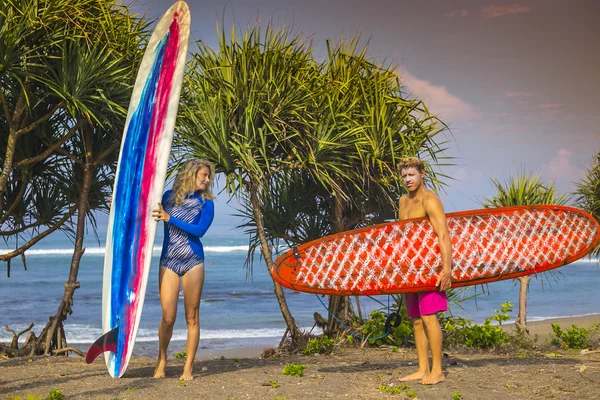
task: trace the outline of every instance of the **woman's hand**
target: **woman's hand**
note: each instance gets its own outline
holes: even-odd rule
[[[167,222],[170,220],[170,215],[164,211],[164,210],[160,202],[157,204],[159,205],[159,209],[157,209],[153,210],[152,215],[154,219],[155,217],[155,221],[162,221],[160,220]]]

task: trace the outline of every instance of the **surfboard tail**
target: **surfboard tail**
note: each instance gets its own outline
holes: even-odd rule
[[[119,333],[119,326],[109,331],[104,334],[93,343],[88,350],[86,354],[86,363],[90,364],[101,354],[108,351],[116,353],[118,339]]]

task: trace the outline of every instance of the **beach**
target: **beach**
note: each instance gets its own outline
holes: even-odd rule
[[[528,298],[528,322],[531,335],[539,334],[538,348],[525,356],[514,351],[448,351],[443,363],[448,382],[432,387],[424,387],[416,382],[408,383],[409,388],[400,389],[399,377],[414,372],[416,360],[414,348],[350,348],[337,349],[332,355],[308,357],[300,355],[260,358],[264,349],[277,346],[286,327],[273,292],[273,282],[259,258],[250,277],[244,267],[248,249],[246,236],[216,231],[206,242],[206,278],[200,311],[201,337],[193,382],[179,383],[183,360],[170,357],[166,380],[152,380],[158,345],[156,328],[161,317],[155,264],[151,273],[139,331],[129,368],[121,379],[110,379],[102,356],[89,366],[78,356],[16,360],[0,360],[0,399],[41,395],[45,398],[51,390],[59,389],[67,398],[134,399],[354,399],[407,398],[414,393],[419,399],[452,399],[457,391],[466,399],[547,398],[592,399],[600,389],[600,358],[598,353],[581,354],[577,351],[565,351],[550,345],[551,323],[556,321],[564,330],[572,326],[589,327],[599,320],[600,291],[595,290],[600,274],[596,261],[582,260],[531,281]],[[49,316],[55,313],[68,271],[73,248],[62,238],[54,236],[29,253],[27,272],[14,264],[10,278],[0,279],[0,305],[9,312],[0,316],[0,325],[19,331],[33,322],[38,335]],[[82,287],[75,292],[73,313],[64,324],[69,345],[84,350],[101,334],[101,290],[104,242],[88,238],[78,277]],[[476,292],[479,296],[450,306],[453,313],[480,324],[507,300],[515,304],[509,322],[516,320],[519,286],[512,281],[502,281],[482,287],[473,287],[464,297]],[[285,290],[288,304],[297,323],[307,331],[314,326],[313,312],[328,315],[316,295]],[[180,307],[169,355],[185,349],[185,323],[181,297]],[[374,309],[388,314],[388,295],[373,299],[363,296],[360,300],[363,317]],[[304,377],[284,376],[281,369],[288,363],[305,364]],[[380,390],[388,384],[402,392],[395,395]],[[1,329],[0,342],[9,343],[12,335]],[[511,323],[506,323],[505,330],[512,331]]]
[[[46,395],[57,388],[69,399],[250,399],[374,399],[391,398],[448,399],[458,398],[467,399],[596,399],[600,390],[600,351],[585,352],[556,348],[543,339],[551,336],[551,322],[558,322],[563,329],[575,324],[579,327],[587,327],[600,322],[600,314],[582,317],[564,318],[530,323],[530,333],[539,335],[538,345],[530,354],[517,356],[516,351],[478,351],[474,350],[446,351],[444,359],[446,382],[428,387],[409,381],[406,388],[397,380],[403,375],[411,373],[416,367],[416,353],[413,348],[337,348],[333,354],[320,356],[284,355],[261,359],[263,349],[259,347],[243,347],[232,350],[200,350],[195,364],[193,381],[184,383],[178,380],[184,361],[170,357],[166,379],[152,379],[155,359],[146,357],[133,357],[124,376],[115,380],[108,375],[102,356],[89,366],[79,356],[0,360],[0,397],[12,399],[17,396]],[[289,363],[304,364],[306,368],[302,377],[282,375],[282,368]],[[380,388],[387,386],[402,388],[399,394],[386,393]]]

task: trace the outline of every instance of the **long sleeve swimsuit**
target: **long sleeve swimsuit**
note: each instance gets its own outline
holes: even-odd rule
[[[196,193],[185,198],[181,206],[176,206],[170,198],[173,190],[169,190],[163,195],[162,202],[164,209],[170,216],[169,221],[164,224],[164,241],[159,265],[166,267],[180,276],[182,276],[196,265],[204,263],[204,251],[200,239],[206,233],[214,218],[214,204],[212,200],[202,198],[200,194]]]

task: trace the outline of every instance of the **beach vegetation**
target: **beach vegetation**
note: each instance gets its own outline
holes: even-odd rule
[[[406,391],[407,396],[409,396],[409,392],[412,392],[411,387],[408,385],[404,384],[399,386],[385,385],[380,385],[378,388],[380,391],[394,395],[400,394]]]
[[[272,389],[273,388],[278,388],[280,386],[278,382],[279,381],[273,380],[272,380],[268,381],[268,382]]]
[[[499,207],[539,205],[566,205],[571,198],[565,194],[558,194],[553,182],[544,182],[539,175],[528,174],[522,171],[515,176],[510,177],[504,182],[492,177],[491,182],[497,192],[492,196],[488,197],[479,202],[484,208]],[[518,315],[515,324],[528,333],[526,316],[527,314],[527,293],[531,278],[530,274],[517,278],[520,284]],[[545,273],[540,274],[543,277]]]
[[[184,351],[178,352],[173,354],[173,358],[174,357],[178,359],[185,359],[187,355],[187,350],[182,350]]]
[[[464,398],[461,392],[459,391],[455,391],[452,396],[452,400],[464,400]]]
[[[324,354],[330,354],[333,350],[336,343],[336,340],[328,337],[326,334],[321,336],[310,339],[306,346],[302,350],[303,354],[307,356],[317,355]]]
[[[400,346],[407,345],[413,334],[413,330],[412,321],[406,315],[405,307],[400,310],[401,316],[401,321],[398,327],[390,327],[387,331],[385,325],[387,317],[384,313],[379,310],[373,310],[368,319],[362,321],[358,320],[355,323],[356,326],[360,326],[363,345],[368,344],[368,345],[378,347],[384,344],[395,346]]]
[[[495,310],[494,316],[489,317],[481,324],[473,324],[469,319],[458,318],[451,320],[445,322],[444,329],[446,333],[444,340],[449,344],[455,346],[463,346],[482,349],[496,348],[509,342],[511,337],[503,330],[501,323],[509,320],[509,314],[512,310],[513,304],[508,302],[502,304],[500,310]],[[492,321],[496,321],[497,325],[492,324]]]
[[[56,390],[51,391],[46,398],[46,400],[63,400],[65,399],[65,395],[58,389],[54,389]]]
[[[27,394],[26,398],[24,398],[21,396],[17,396],[9,398],[11,400],[43,400],[43,395]]]
[[[285,375],[293,376],[302,377],[306,368],[307,367],[303,364],[297,364],[292,363],[285,365],[282,371],[282,374]]]
[[[441,134],[447,127],[430,112],[422,101],[405,97],[394,65],[379,64],[367,56],[367,48],[358,37],[336,43],[326,41],[327,55],[320,61],[314,56],[312,42],[287,28],[262,27],[258,24],[239,35],[234,28],[229,36],[218,26],[219,44],[214,50],[200,40],[190,60],[182,91],[182,99],[174,143],[175,168],[184,158],[201,156],[209,159],[224,176],[226,191],[242,204],[243,228],[251,236],[247,264],[248,274],[252,274],[254,255],[259,252],[268,269],[272,269],[274,254],[281,246],[290,247],[334,233],[393,219],[398,197],[405,192],[395,166],[401,157],[418,155],[425,161],[430,185],[438,189],[446,177],[435,170],[446,161],[443,154],[446,143]],[[335,317],[328,317],[324,331],[331,338],[342,332],[337,321],[352,322],[355,311],[350,301],[353,297],[331,297],[328,308]],[[290,312],[281,285],[274,283],[277,300],[287,327],[284,338],[289,335],[291,347],[303,348],[310,337],[301,332]]]
[[[0,255],[9,277],[13,260],[19,257],[26,270],[26,252],[53,232],[61,231],[73,240],[74,248],[70,265],[65,265],[64,291],[56,311],[38,337],[31,331],[26,345],[19,348],[0,345],[0,351],[12,356],[29,356],[35,354],[65,354],[69,351],[83,355],[81,351],[68,347],[63,323],[73,311],[74,293],[79,286],[77,279],[80,260],[84,252],[83,239],[87,230],[95,231],[95,212],[107,212],[116,168],[117,158],[132,87],[148,33],[148,20],[134,14],[129,7],[116,0],[59,0],[53,1],[21,0],[3,0],[0,5],[0,238],[14,245],[14,250]]]
[[[585,328],[580,328],[573,324],[571,328],[565,329],[563,330],[558,323],[552,323],[551,327],[555,336],[551,342],[553,345],[565,347],[567,349],[585,349],[590,347],[590,330]]]
[[[592,161],[590,166],[586,171],[584,177],[577,184],[575,193],[576,199],[576,204],[584,210],[591,214],[596,220],[600,222],[600,152],[598,152]],[[600,258],[600,242],[591,255],[597,259]]]

